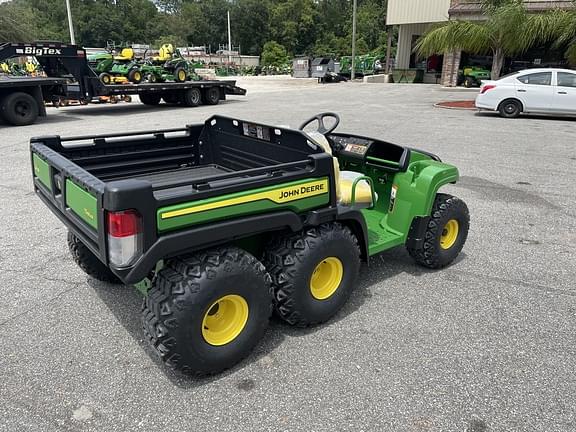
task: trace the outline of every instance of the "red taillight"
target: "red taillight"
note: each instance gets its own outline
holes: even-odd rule
[[[108,213],[108,234],[118,238],[132,236],[141,232],[140,221],[140,215],[134,210],[125,210],[127,211],[113,212]]]
[[[496,85],[493,85],[489,84],[484,86],[483,86],[480,91],[480,94],[483,94],[492,89],[496,88]]]

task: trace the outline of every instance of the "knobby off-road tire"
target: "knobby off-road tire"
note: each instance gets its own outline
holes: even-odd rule
[[[109,283],[118,284],[122,284],[121,280],[93,254],[72,232],[68,232],[67,242],[71,255],[78,266],[88,275],[98,280]]]
[[[467,239],[469,228],[469,211],[465,203],[457,197],[445,194],[437,194],[425,234],[424,240],[421,246],[417,248],[407,248],[409,253],[416,263],[422,266],[433,269],[437,269],[445,267],[451,263],[460,253]]]
[[[304,327],[325,322],[338,312],[347,301],[354,288],[360,265],[360,248],[357,239],[349,228],[339,223],[325,224],[297,233],[277,238],[268,246],[264,255],[264,263],[272,278],[275,310],[282,319],[292,325]]]
[[[144,302],[142,320],[145,337],[167,366],[190,375],[205,375],[218,373],[236,364],[251,352],[263,335],[268,325],[272,310],[270,278],[262,264],[250,254],[236,247],[221,247],[191,255],[179,257],[168,261],[165,268],[160,271]],[[228,333],[228,341],[217,338],[226,332],[210,333],[215,328],[208,328],[210,319],[219,319],[218,314],[231,310],[223,302],[231,298],[244,303],[247,308],[247,317],[236,333]]]

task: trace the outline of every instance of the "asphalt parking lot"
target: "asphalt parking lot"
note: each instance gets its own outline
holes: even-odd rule
[[[313,83],[254,78],[241,80],[250,93],[214,107],[149,109],[139,103],[50,109],[49,117],[32,126],[17,128],[0,125],[0,295],[0,431],[444,431],[576,431],[576,183],[576,119],[535,117],[506,120],[496,116],[433,108],[435,101],[472,98],[474,94],[442,90],[433,86],[344,83],[324,86]],[[450,268],[434,273],[417,267],[402,248],[385,253],[364,266],[357,288],[349,304],[328,324],[306,330],[294,329],[275,320],[255,353],[233,369],[209,379],[190,379],[175,375],[162,366],[144,342],[140,328],[140,295],[133,289],[116,287],[89,279],[68,257],[65,228],[32,193],[28,138],[39,135],[74,135],[175,127],[204,120],[214,113],[295,127],[312,114],[333,110],[343,116],[340,129],[430,151],[460,168],[462,181],[446,190],[466,200],[471,212],[471,231],[462,256]]]

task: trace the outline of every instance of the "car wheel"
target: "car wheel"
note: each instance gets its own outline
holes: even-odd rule
[[[521,114],[522,110],[522,104],[517,100],[509,99],[502,102],[499,106],[498,110],[501,116],[505,118],[516,118]]]

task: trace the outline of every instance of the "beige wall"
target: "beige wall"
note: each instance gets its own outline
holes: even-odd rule
[[[451,1],[449,0],[388,0],[387,21],[387,25],[393,25],[415,23],[426,23],[446,21],[448,18],[448,11]]]
[[[429,28],[430,24],[408,24],[399,26],[398,43],[395,68],[398,69],[405,69],[409,68],[412,40],[413,36],[420,36]]]

